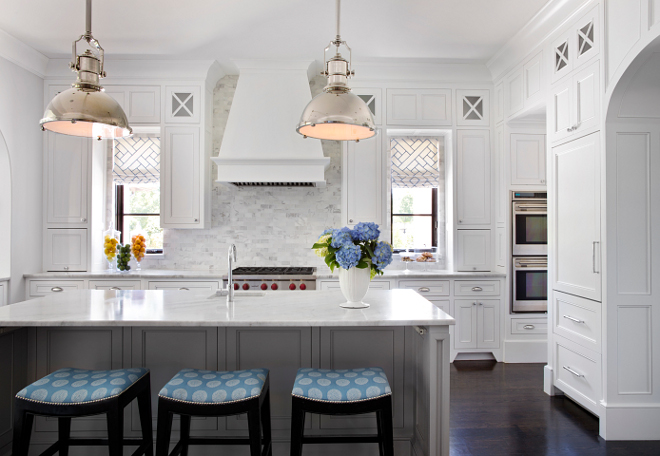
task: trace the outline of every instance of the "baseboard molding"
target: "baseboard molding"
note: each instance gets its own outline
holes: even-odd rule
[[[601,403],[603,412],[600,417],[600,436],[606,440],[658,440],[660,437],[660,404],[639,404],[605,405]]]
[[[547,340],[504,340],[504,363],[547,363],[547,356],[548,352],[547,345]]]
[[[472,361],[481,360],[497,360],[493,353],[467,353],[458,353],[453,361],[464,361],[468,360]]]

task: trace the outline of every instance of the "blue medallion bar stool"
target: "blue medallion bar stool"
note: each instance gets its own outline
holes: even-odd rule
[[[383,368],[366,368],[338,370],[302,368],[298,370],[292,393],[292,415],[290,456],[301,456],[303,443],[310,444],[337,443],[378,443],[380,456],[393,456],[393,431],[391,389]],[[354,415],[376,412],[378,435],[309,436],[304,436],[305,413],[310,413],[326,415]]]
[[[15,398],[15,407],[13,445],[13,456],[27,456],[34,415],[58,418],[58,440],[40,455],[54,455],[57,451],[60,456],[68,456],[69,446],[87,446],[108,445],[110,456],[123,456],[123,445],[140,445],[133,455],[153,456],[153,440],[151,416],[150,374],[148,369],[138,368],[111,370],[89,370],[66,368],[56,371],[40,379],[18,392]],[[70,438],[71,418],[94,415],[107,414],[108,439]],[[123,434],[123,426],[124,408],[137,397],[142,433],[142,439],[124,439]]]
[[[258,368],[246,370],[228,371],[215,371],[191,369],[183,369],[172,378],[159,393],[156,456],[178,455],[187,456],[189,445],[238,445],[242,444],[250,446],[250,456],[272,456],[272,445],[270,415],[269,373],[267,369]],[[191,416],[219,417],[235,415],[247,413],[249,438],[190,438]],[[169,452],[172,422],[174,413],[180,415],[180,439],[170,454]]]

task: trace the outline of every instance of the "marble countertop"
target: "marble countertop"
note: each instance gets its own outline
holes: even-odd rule
[[[442,326],[456,324],[454,319],[412,290],[370,290],[363,301],[372,306],[365,309],[344,309],[338,305],[345,301],[340,291],[309,291],[304,293],[287,291],[267,292],[260,296],[250,293],[237,292],[235,302],[230,305],[225,298],[206,292],[141,290],[133,291],[75,290],[65,293],[57,293],[0,308],[0,327],[33,326],[79,326],[84,327],[151,326],[174,327],[207,326],[273,327],[312,326]]]
[[[98,272],[53,272],[25,274],[25,279],[106,279],[124,280],[139,279],[160,279],[215,280],[220,281],[225,273],[217,272],[164,270],[148,269],[137,272],[133,271],[123,273],[102,271]],[[405,278],[415,279],[452,278],[473,278],[477,279],[488,278],[503,278],[507,276],[503,273],[497,272],[459,272],[447,270],[411,270],[407,271],[400,269],[386,269],[384,275],[375,277],[384,279]],[[328,269],[317,271],[316,279],[338,279],[338,275],[331,273]]]

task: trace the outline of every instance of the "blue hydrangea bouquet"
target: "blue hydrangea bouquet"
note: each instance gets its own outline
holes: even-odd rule
[[[360,222],[352,229],[345,227],[338,229],[328,229],[324,231],[312,248],[318,256],[323,258],[332,271],[340,267],[347,270],[354,267],[361,269],[371,268],[371,278],[378,274],[383,274],[383,270],[392,262],[392,247],[388,242],[378,241],[380,231],[377,224],[368,222]]]

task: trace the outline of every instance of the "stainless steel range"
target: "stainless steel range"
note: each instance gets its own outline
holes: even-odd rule
[[[316,267],[240,267],[232,270],[234,286],[234,290],[267,290],[271,291],[282,290],[316,290]],[[223,276],[223,288],[227,288],[228,276]]]

